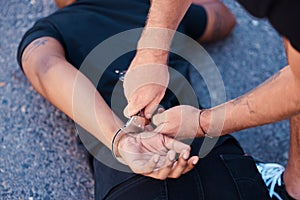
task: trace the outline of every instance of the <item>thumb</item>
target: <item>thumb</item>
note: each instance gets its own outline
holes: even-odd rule
[[[125,108],[123,112],[124,116],[128,118],[129,118],[134,115],[138,114],[139,112],[140,111],[145,107],[141,105],[143,104],[134,104],[133,102],[129,102],[127,106]]]
[[[153,114],[156,110],[159,104],[156,102],[154,101],[152,102],[146,106],[144,110],[145,116],[148,120],[149,119],[151,118]]]
[[[166,121],[166,111],[164,112],[155,114],[152,118],[152,122],[155,126],[159,126],[165,123]]]
[[[146,125],[145,127],[145,131],[147,131],[151,132],[155,129],[150,125]]]
[[[167,133],[166,129],[168,129],[167,126],[166,114],[163,112],[164,113],[159,113],[153,116],[152,121],[152,122],[156,127],[153,132],[159,133],[163,133],[165,134]]]

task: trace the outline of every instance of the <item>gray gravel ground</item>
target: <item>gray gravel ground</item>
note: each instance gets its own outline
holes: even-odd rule
[[[16,50],[21,37],[29,27],[33,24],[35,20],[52,12],[56,9],[52,2],[48,0],[0,0],[0,124],[0,199],[93,199],[93,182],[86,152],[76,139],[76,131],[72,122],[63,114],[48,103],[34,91],[20,70],[16,61]],[[280,37],[270,26],[268,22],[252,18],[243,11],[238,4],[233,1],[225,0],[226,4],[231,8],[238,19],[238,23],[232,35],[224,41],[205,46],[217,65],[222,76],[226,91],[227,99],[232,99],[250,90],[259,84],[286,64],[284,52]],[[274,161],[285,165],[288,155],[288,122],[284,121],[276,124],[245,130],[235,134],[243,146],[246,152],[264,161]],[[199,94],[205,107],[210,105],[210,100],[206,91],[199,88]]]

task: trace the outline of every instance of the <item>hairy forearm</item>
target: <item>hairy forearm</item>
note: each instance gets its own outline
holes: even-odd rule
[[[172,41],[174,33],[187,10],[191,4],[191,0],[152,0],[148,15],[148,18],[143,32],[139,41],[137,55],[141,54],[142,58],[148,58],[149,62],[160,63],[166,63],[168,56],[168,51]],[[135,60],[136,64],[145,63],[144,59],[140,60],[142,61]]]
[[[157,0],[152,0],[151,2],[151,6],[149,11],[147,23],[146,22],[146,27],[155,27],[166,28],[175,30],[178,26],[181,20],[186,12],[192,1],[190,0],[163,0],[165,1]]]
[[[247,128],[266,124],[282,120],[287,118],[300,112],[300,87],[299,83],[294,76],[289,65],[259,86],[245,95],[203,112],[200,118],[200,123],[209,135],[223,135]],[[216,130],[218,126],[219,130]]]

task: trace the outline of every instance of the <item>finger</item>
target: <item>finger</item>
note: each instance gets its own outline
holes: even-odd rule
[[[175,162],[176,152],[170,150],[167,154],[164,165],[159,169],[155,171],[151,174],[148,174],[152,177],[157,179],[164,180],[168,177],[169,174],[172,169],[174,162]]]
[[[155,129],[150,125],[146,125],[145,127],[145,131],[151,132]]]
[[[159,102],[160,102],[162,98],[161,98],[158,96],[156,96],[151,103],[150,101],[149,103],[145,108],[145,117],[148,119],[150,119],[155,111],[156,111],[158,106],[159,106]]]
[[[137,98],[135,98],[131,101],[130,101],[126,107],[123,112],[124,116],[126,116],[128,118],[134,115],[137,115],[140,111],[144,109],[144,107],[149,103],[144,103],[145,100],[143,99],[137,100]]]
[[[156,167],[158,162],[159,162],[160,156],[158,154],[154,154],[149,161],[141,160],[135,160],[131,162],[130,166],[132,166],[131,168],[135,173],[140,174],[145,174],[153,172],[153,171]]]
[[[156,110],[159,105],[159,101],[161,101],[156,99],[155,100],[151,102],[146,106],[144,112],[145,112],[145,116],[148,120],[149,119],[151,118],[153,114]]]
[[[156,109],[158,105],[158,103],[159,102],[155,101],[155,96],[154,96],[151,94],[146,93],[142,90],[138,90],[133,94],[131,98],[128,102],[128,104],[125,109],[126,110],[126,114],[124,111],[124,115],[128,117],[135,115],[142,110],[144,110],[144,113],[145,117],[149,119],[150,119],[152,115]],[[150,118],[147,117],[148,114],[148,117],[150,113],[151,114]],[[146,111],[146,107],[149,107],[147,110]],[[153,107],[155,107],[155,108],[152,112]],[[151,110],[149,110],[150,107]],[[156,104],[156,108],[155,106]]]
[[[137,114],[138,112],[137,110],[137,113],[134,109],[130,108],[132,107],[130,103],[125,107],[125,108],[123,112],[123,113],[125,117],[130,118],[132,116]]]
[[[151,122],[157,127],[154,130],[154,132],[158,133],[162,133],[166,134],[168,133],[167,129],[168,131],[168,122],[164,120],[166,115],[163,111],[163,113],[157,114],[152,117],[152,121]]]
[[[165,136],[164,136],[165,141],[165,145],[167,149],[173,150],[177,153],[182,153],[184,150],[185,152],[184,156],[187,158],[185,159],[187,159],[189,155],[191,148],[190,146],[184,143],[172,138]]]
[[[159,108],[158,109],[158,113],[161,113],[165,111],[165,109],[161,107]]]
[[[172,169],[168,177],[171,178],[177,178],[182,175],[182,174],[185,170],[187,166],[188,162],[188,160],[183,158],[183,155],[181,155],[176,163],[174,164]]]
[[[192,157],[188,160],[187,165],[183,172],[181,173],[184,174],[188,172],[194,168],[198,162],[199,161],[199,157],[198,156],[194,156]]]
[[[166,112],[162,112],[162,113],[155,114],[152,118],[152,123],[157,126],[158,126],[165,123],[166,121]]]

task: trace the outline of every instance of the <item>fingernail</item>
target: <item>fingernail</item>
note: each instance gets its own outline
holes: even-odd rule
[[[198,157],[194,159],[193,160],[192,162],[194,166],[195,165],[198,163],[199,159]]]
[[[146,114],[146,118],[149,119],[151,118],[151,114],[147,113],[149,114]]]
[[[177,166],[178,162],[177,161],[175,162],[174,163],[172,167],[175,168]]]
[[[176,152],[174,151],[170,151],[169,155],[169,159],[170,161],[174,161],[176,156]]]
[[[126,117],[128,117],[128,108],[126,107],[123,112]]]
[[[185,152],[183,153],[183,157],[186,161],[189,157],[189,151],[185,150]]]
[[[158,163],[159,159],[159,155],[156,154],[154,157],[154,162],[157,163]]]

